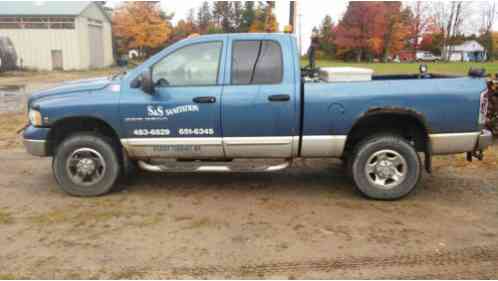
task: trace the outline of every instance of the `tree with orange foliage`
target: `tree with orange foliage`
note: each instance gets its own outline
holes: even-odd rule
[[[411,3],[411,5],[406,8],[405,13],[407,13],[408,19],[409,37],[411,48],[415,51],[419,50],[421,41],[424,35],[428,32],[432,32],[434,25],[434,20],[430,13],[430,3],[423,1],[417,1]]]
[[[266,5],[260,2],[255,12],[255,18],[250,27],[248,32],[278,32],[278,23],[275,16],[273,12],[273,8],[275,7],[275,1],[266,1]]]
[[[347,52],[354,52],[357,61],[361,61],[365,54],[369,51],[375,54],[380,54],[382,51],[382,43],[383,30],[382,30],[385,20],[382,11],[383,2],[368,2],[350,1],[346,12],[337,27],[336,38],[336,44],[340,53],[337,55],[341,55]]]
[[[406,10],[402,10],[402,3],[399,1],[350,1],[347,10],[337,27],[335,44],[337,45],[339,56],[349,52],[354,52],[357,61],[361,61],[368,54],[376,57],[380,57],[385,61],[393,55],[398,53],[404,48],[409,36],[408,14]]]
[[[117,39],[118,50],[121,52],[127,52],[131,49],[137,49],[140,57],[145,57],[149,55],[151,50],[159,47],[168,40],[173,31],[169,22],[168,16],[164,16],[159,7],[159,2],[149,2],[127,2],[115,10],[112,17],[113,25],[113,32]]]
[[[385,18],[385,23],[383,41],[383,55],[382,59],[385,62],[393,55],[398,53],[403,50],[410,36],[410,10],[408,9],[402,11],[401,6],[401,2],[397,1],[390,1],[384,3],[384,7],[383,11]]]

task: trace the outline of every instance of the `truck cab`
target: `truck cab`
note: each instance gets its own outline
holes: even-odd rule
[[[148,61],[123,79],[120,107],[121,123],[124,135],[121,141],[131,155],[140,158],[156,157],[201,159],[212,158],[288,158],[296,156],[297,142],[293,142],[293,137],[299,135],[299,91],[300,83],[299,68],[295,43],[290,36],[274,35],[240,34],[236,36],[219,35],[202,36],[176,44]],[[147,77],[134,73],[146,73]]]
[[[416,75],[375,76],[367,81],[337,82],[331,83],[304,75],[313,71],[302,71],[295,37],[287,34],[218,34],[185,39],[170,46],[127,73],[102,78],[64,83],[58,87],[34,93],[28,102],[30,125],[23,131],[26,149],[33,155],[53,157],[53,173],[61,188],[69,194],[79,196],[96,196],[110,192],[118,178],[129,174],[136,168],[157,172],[271,172],[289,167],[295,158],[341,158],[352,175],[356,186],[367,197],[378,199],[398,199],[410,193],[420,180],[423,165],[419,153],[425,156],[425,169],[430,172],[431,155],[463,153],[479,157],[491,141],[491,134],[484,129],[487,104],[487,90],[485,80],[479,77],[450,77],[427,74]]]

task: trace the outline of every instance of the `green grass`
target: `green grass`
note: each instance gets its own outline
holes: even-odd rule
[[[9,224],[13,223],[13,219],[12,215],[5,210],[0,209],[0,225],[5,224]]]
[[[317,65],[321,67],[338,67],[347,66],[369,68],[374,70],[375,74],[414,74],[419,72],[418,68],[420,64],[416,63],[360,63],[336,61],[318,60]],[[430,73],[432,73],[462,75],[466,75],[471,67],[478,68],[485,68],[488,74],[493,74],[498,73],[498,62],[478,63],[465,62],[463,63],[449,62],[451,63],[442,62],[440,63],[427,63]],[[302,60],[302,65],[306,65],[306,60]]]
[[[12,274],[6,274],[0,273],[0,280],[15,280],[19,278],[16,278],[16,276]]]

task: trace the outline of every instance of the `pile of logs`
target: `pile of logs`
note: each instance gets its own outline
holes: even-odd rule
[[[492,132],[494,136],[498,136],[498,74],[490,79],[489,79],[487,83],[488,87],[488,93],[487,91],[488,101],[487,120],[486,125]]]

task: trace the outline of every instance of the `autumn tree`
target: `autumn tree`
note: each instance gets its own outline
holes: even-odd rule
[[[378,55],[382,53],[383,47],[382,42],[383,38],[383,30],[385,23],[385,18],[382,12],[383,2],[369,2],[351,1],[348,5],[347,9],[342,19],[338,24],[336,36],[336,42],[338,49],[338,54],[343,55],[348,52],[353,52],[357,61],[361,61],[367,52]]]
[[[498,59],[498,32],[491,32],[491,38],[493,46],[497,46],[493,49],[493,53],[490,53],[490,58],[491,60],[495,60]]]
[[[172,33],[171,25],[168,18],[161,11],[158,2],[127,2],[114,11],[112,19],[113,25],[113,32],[117,39],[117,47],[121,53],[125,53],[132,49],[136,49],[140,57],[146,57],[150,55],[151,50],[159,47],[168,40]]]
[[[250,29],[256,17],[256,15],[254,1],[245,1],[241,17],[241,22],[239,27],[239,31],[242,32],[249,32]]]
[[[253,21],[249,30],[251,32],[274,32],[278,31],[278,23],[275,15],[273,12],[275,5],[275,1],[266,1],[264,2],[259,2],[258,6],[255,11],[255,17]]]
[[[382,13],[384,16],[384,25],[382,28],[383,37],[382,43],[383,47],[382,58],[385,63],[392,55],[393,55],[398,53],[405,48],[409,34],[409,23],[411,20],[411,11],[407,9],[402,10],[402,4],[398,1],[387,1],[383,3]]]
[[[428,32],[431,27],[433,23],[433,18],[430,13],[431,9],[429,3],[425,1],[417,1],[415,2],[410,2],[411,6],[408,6],[406,12],[409,19],[408,21],[409,43],[411,44],[411,48],[415,51],[419,50],[419,45],[421,41],[424,34]]]
[[[435,30],[434,30],[430,32],[426,32],[422,37],[422,39],[419,45],[419,50],[429,51],[430,52],[436,55],[440,56],[441,54],[441,48],[443,35],[441,31]]]
[[[167,42],[169,44],[170,44],[174,43],[191,35],[192,34],[198,33],[198,29],[194,21],[190,20],[188,18],[185,20],[183,19],[178,21],[176,25],[174,26],[172,34]]]
[[[254,19],[251,24],[249,30],[249,32],[264,32],[265,28],[266,13],[263,4],[260,2],[255,9],[254,15]]]
[[[273,10],[275,7],[275,1],[266,1],[265,14],[265,32],[274,32],[278,31],[278,22],[277,22],[275,14],[274,15]]]

